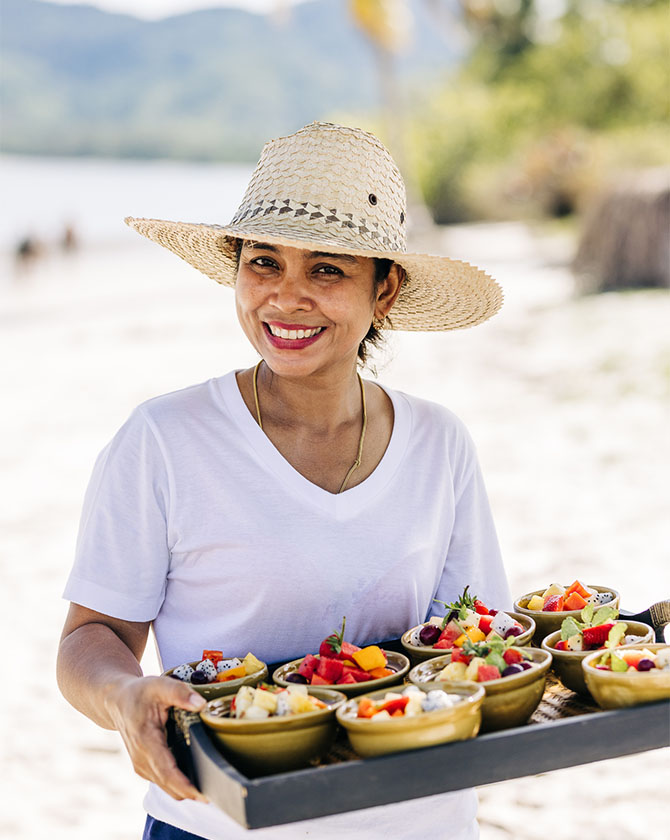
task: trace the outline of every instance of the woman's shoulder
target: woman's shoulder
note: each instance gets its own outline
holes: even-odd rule
[[[189,414],[220,406],[222,393],[228,379],[235,376],[234,371],[219,377],[214,377],[201,382],[148,398],[137,406],[134,413],[152,420],[164,419],[185,413]]]
[[[390,388],[384,385],[382,386],[391,399],[395,406],[404,405],[411,415],[413,425],[426,425],[432,428],[455,432],[457,431],[467,433],[465,424],[457,414],[442,404],[432,400],[407,393],[407,392]]]

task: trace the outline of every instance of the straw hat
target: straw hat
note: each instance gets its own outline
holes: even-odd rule
[[[439,256],[406,252],[406,200],[403,179],[389,152],[375,136],[359,129],[316,121],[287,137],[270,140],[265,146],[240,206],[229,225],[201,224],[128,217],[125,222],[143,235],[169,249],[219,283],[233,287],[235,283],[240,239],[339,253],[390,259],[404,267],[407,276],[391,312],[391,327],[406,330],[450,330],[477,325],[495,314],[502,304],[502,293],[497,283],[483,271],[467,263]]]

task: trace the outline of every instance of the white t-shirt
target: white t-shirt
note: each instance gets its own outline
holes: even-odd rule
[[[466,585],[487,603],[509,608],[510,598],[491,515],[472,442],[462,423],[442,406],[386,389],[395,409],[392,437],[379,466],[365,481],[340,494],[331,494],[302,477],[279,453],[248,412],[233,373],[151,400],[139,406],[98,458],[84,504],[75,562],[63,597],[102,613],[131,621],[151,621],[164,669],[198,658],[203,648],[223,649],[225,656],[244,656],[249,650],[269,664],[309,653],[347,617],[346,639],[360,645],[392,639],[440,610],[431,599],[454,600]],[[334,836],[348,830],[358,839],[418,837],[418,820],[437,837],[470,837],[477,799],[471,790],[433,797],[428,810],[421,800],[255,831],[258,840]],[[231,840],[249,835],[215,806],[175,801],[152,784],[144,805],[152,816],[212,840]]]

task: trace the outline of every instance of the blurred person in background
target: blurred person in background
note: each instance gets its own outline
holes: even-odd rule
[[[362,379],[357,371],[387,329],[450,330],[482,323],[499,309],[502,297],[496,282],[476,267],[447,258],[406,252],[405,187],[394,161],[376,137],[360,130],[320,122],[266,144],[238,212],[227,227],[131,218],[127,223],[219,282],[234,288],[239,323],[261,360],[257,364],[140,404],[98,458],[85,500],[74,566],[64,593],[71,604],[59,647],[58,681],[65,698],[100,726],[119,730],[137,773],[150,781],[144,838],[230,840],[247,836],[245,830],[205,798],[179,770],[166,744],[165,725],[170,707],[198,711],[206,703],[189,684],[161,676],[143,676],[139,663],[152,627],[164,669],[192,660],[204,648],[220,647],[228,657],[252,652],[266,662],[287,661],[314,650],[346,614],[349,640],[360,645],[396,638],[431,615],[433,599],[454,600],[467,583],[487,602],[509,608],[510,599],[493,522],[473,444],[463,424],[448,409]],[[255,831],[259,840],[348,835],[360,839],[431,837],[470,840],[478,836],[476,792],[467,790]]]

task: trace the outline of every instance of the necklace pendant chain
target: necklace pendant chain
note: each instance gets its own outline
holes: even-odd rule
[[[367,425],[367,414],[365,390],[363,380],[357,371],[357,375],[360,387],[362,403],[362,427],[358,445],[358,449],[356,458],[346,475],[338,491],[338,494],[342,493],[345,489],[353,473],[361,464],[364,443]],[[263,360],[262,358],[254,368],[253,377],[253,388],[256,413],[256,417],[259,427],[263,431],[258,392],[258,372]]]

